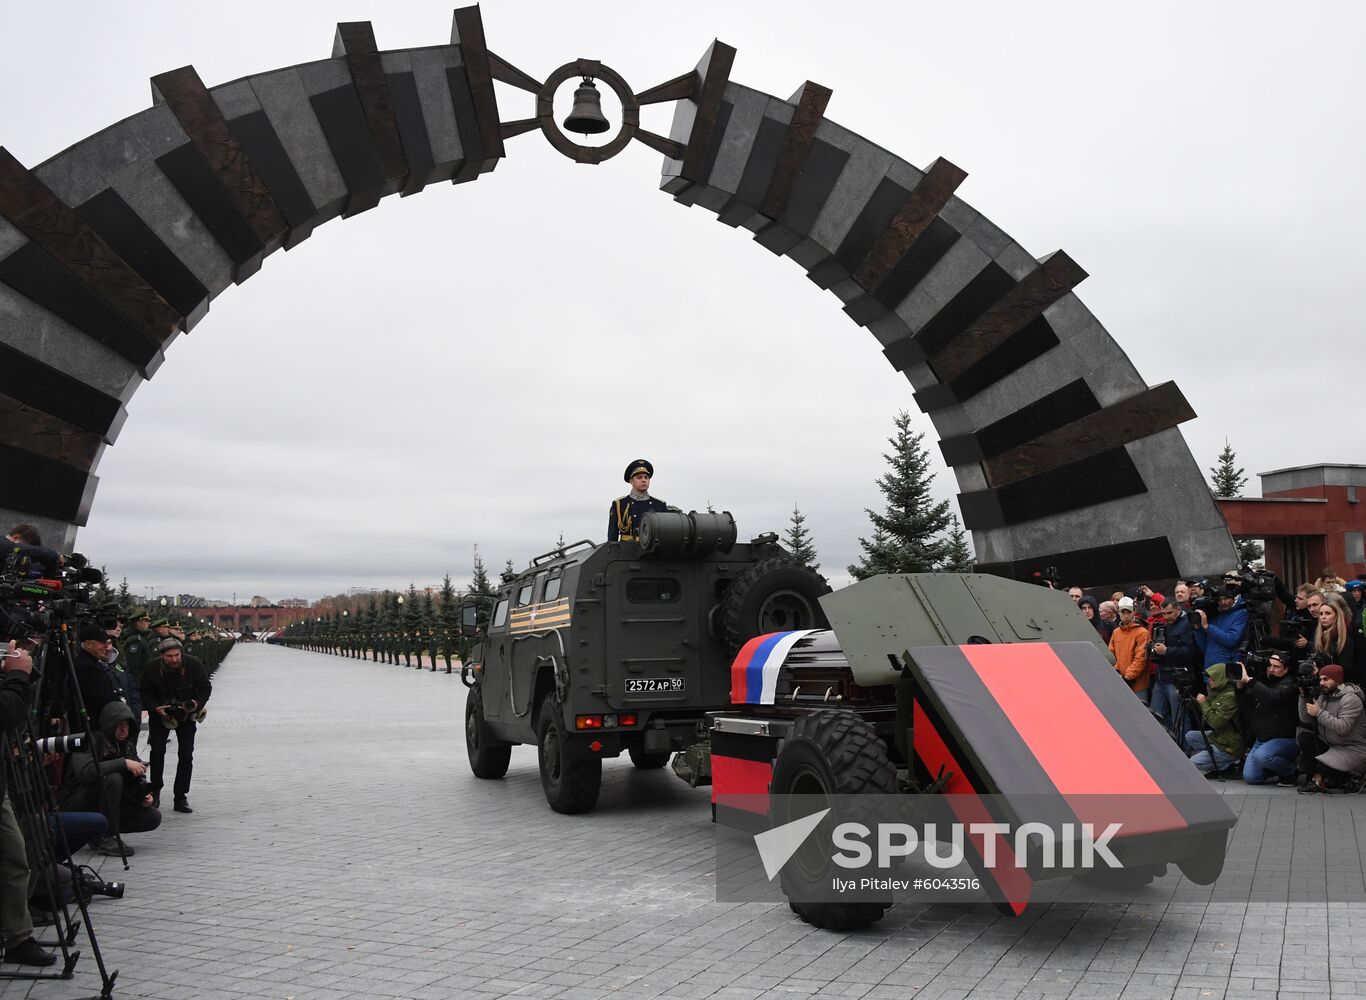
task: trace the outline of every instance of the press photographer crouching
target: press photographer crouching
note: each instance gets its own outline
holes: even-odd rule
[[[1323,792],[1347,786],[1354,775],[1366,770],[1366,716],[1361,688],[1344,680],[1345,674],[1341,665],[1329,664],[1318,669],[1319,693],[1301,691],[1298,703],[1300,721],[1307,727],[1300,731],[1300,771],[1310,775],[1310,780],[1300,792]]]
[[[1199,723],[1201,728],[1186,732],[1184,746],[1192,763],[1202,774],[1209,775],[1229,770],[1236,764],[1243,747],[1242,739],[1238,728],[1238,710],[1234,686],[1227,676],[1228,664],[1216,663],[1205,669],[1208,693],[1199,693],[1196,698],[1200,714]]]
[[[1241,675],[1237,685],[1252,703],[1247,717],[1254,740],[1243,764],[1243,780],[1249,784],[1277,783],[1288,786],[1296,784],[1295,760],[1297,752],[1296,734],[1299,726],[1296,681],[1279,652],[1249,654],[1240,666]]]
[[[138,757],[132,727],[133,713],[128,705],[120,701],[112,701],[105,705],[100,716],[99,732],[95,733],[93,752],[77,752],[72,755],[68,781],[63,784],[61,805],[64,810],[102,812],[108,822],[109,837],[96,848],[107,855],[119,856],[120,848],[113,835],[154,830],[161,824],[161,815],[153,805],[152,789],[146,778],[147,767]],[[124,842],[122,854],[133,855],[134,849]]]

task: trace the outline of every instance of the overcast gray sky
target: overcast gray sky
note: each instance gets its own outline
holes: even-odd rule
[[[638,144],[601,167],[576,166],[531,133],[508,141],[508,158],[473,185],[441,185],[325,227],[220,299],[129,404],[130,421],[103,460],[94,511],[76,546],[140,592],[312,598],[352,587],[467,580],[476,543],[491,568],[525,561],[564,537],[601,539],[625,462],[643,454],[656,464],[655,493],[681,507],[733,510],[743,537],[784,527],[794,503],[802,507],[831,582],[845,580],[897,410],[911,408],[938,464],[933,431],[871,337],[794,265],[656,190],[661,157]],[[1227,436],[1249,473],[1314,462],[1366,461],[1366,421],[1342,416],[1366,384],[1360,301],[1366,268],[1361,102],[1366,8],[1358,3],[826,3],[554,4],[488,0],[481,7],[490,48],[538,79],[577,56],[602,59],[639,91],[692,68],[714,36],[739,48],[731,79],[785,97],[809,78],[834,89],[827,116],[923,167],[941,154],[970,172],[958,193],[1038,256],[1062,247],[1092,275],[1077,290],[1152,384],[1175,379],[1201,416],[1183,429],[1201,467],[1210,467]],[[29,166],[150,103],[149,76],[191,62],[208,85],[329,55],[336,21],[371,19],[382,50],[448,42],[452,3],[235,3],[11,4],[0,35],[0,141]],[[500,89],[504,120],[531,116],[531,95]],[[645,127],[667,133],[671,106],[645,109]],[[956,493],[950,471],[940,468],[937,491]]]

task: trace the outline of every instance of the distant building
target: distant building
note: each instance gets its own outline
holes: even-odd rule
[[[287,598],[278,601],[278,607],[285,608],[307,608],[311,606],[311,602],[303,598]]]
[[[1349,580],[1366,573],[1366,553],[1363,549],[1366,519],[1361,500],[1366,494],[1366,466],[1333,464],[1295,467],[1259,474],[1262,496],[1221,499],[1217,501],[1235,538],[1264,539],[1266,565],[1291,587],[1317,579],[1325,567],[1331,566],[1339,576]]]

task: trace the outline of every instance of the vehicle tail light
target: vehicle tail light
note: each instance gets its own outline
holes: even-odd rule
[[[603,726],[603,716],[599,715],[582,715],[576,717],[575,724],[577,730],[590,730],[601,729]]]

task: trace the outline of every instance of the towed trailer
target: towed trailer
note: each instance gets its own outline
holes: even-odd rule
[[[936,805],[964,825],[989,820],[1015,832],[1028,823],[1120,824],[1112,846],[1123,867],[1098,873],[1056,865],[1002,863],[1012,841],[1004,832],[988,851],[987,836],[971,838],[965,856],[990,899],[1006,913],[1023,913],[1039,880],[1078,875],[1118,888],[1137,888],[1176,865],[1195,884],[1209,885],[1220,875],[1234,815],[1115,672],[1108,650],[1065,594],[1025,583],[974,574],[915,574],[872,578],[820,598],[830,629],[801,629],[758,636],[747,643],[731,665],[731,708],[710,715],[713,814],[718,824],[755,833],[792,820],[791,803],[833,801],[844,796],[937,795]],[[851,902],[806,897],[794,890],[785,868],[782,885],[794,912],[812,925],[845,931],[879,920],[891,903],[882,897]]]

